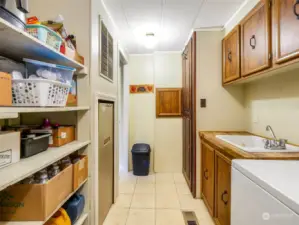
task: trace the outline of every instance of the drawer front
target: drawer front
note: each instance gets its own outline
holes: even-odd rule
[[[216,200],[215,215],[215,219],[218,224],[225,225],[230,225],[230,220],[231,198],[231,163],[229,159],[228,159],[224,156],[222,154],[216,153],[215,159],[216,169],[215,174],[216,178],[215,193]]]
[[[214,188],[215,183],[214,164],[214,160],[215,152],[213,148],[208,145],[204,143],[202,143],[202,195],[205,203],[211,215],[214,216]]]

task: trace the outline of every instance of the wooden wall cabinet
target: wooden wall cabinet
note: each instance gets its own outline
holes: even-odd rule
[[[207,144],[203,142],[201,146],[202,146],[202,166],[201,170],[202,176],[201,174],[202,180],[202,197],[210,213],[210,214],[214,216],[214,205],[215,197],[214,199],[215,193],[214,195],[215,189],[215,152],[213,148]]]
[[[215,155],[215,183],[216,181],[215,190],[215,196],[216,200],[215,203],[215,221],[217,225],[230,225],[230,221],[231,215],[230,216],[231,204],[231,160],[225,156],[218,152],[216,152]]]
[[[157,88],[156,91],[156,116],[159,117],[177,117],[181,116],[182,112],[182,111],[181,88]]]
[[[231,31],[223,40],[222,42],[223,50],[223,79],[223,83],[226,83],[237,79],[240,78],[240,27],[239,25]]]
[[[266,69],[271,67],[271,20],[270,5],[269,0],[261,0],[255,8],[242,20],[241,24],[241,75],[246,76]]]
[[[299,2],[292,0],[275,0],[273,3],[273,11],[274,15],[273,18],[276,42],[275,51],[275,63],[280,64],[293,59],[299,57],[299,35],[298,37],[299,31]]]
[[[214,217],[214,220],[217,225],[230,225],[230,221],[231,215],[230,216],[231,206],[231,159],[225,156],[202,139],[201,141],[202,163],[201,173],[202,191],[201,195],[204,202],[211,216]]]

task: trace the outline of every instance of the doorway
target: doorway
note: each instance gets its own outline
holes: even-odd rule
[[[113,102],[99,100],[98,105],[98,142],[98,180],[99,184],[98,191],[99,213],[98,211],[99,220],[99,224],[103,224],[104,221],[111,207],[114,202],[114,137],[114,111],[115,107]]]
[[[125,74],[127,62],[125,58],[121,52],[119,52],[119,71],[118,94],[118,119],[119,127],[118,132],[119,142],[119,170],[120,174],[126,174],[128,171],[128,164],[129,158],[128,160],[129,138],[129,79],[127,75]]]

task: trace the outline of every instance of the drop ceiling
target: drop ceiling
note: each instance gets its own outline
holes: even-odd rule
[[[142,54],[151,53],[155,51],[181,51],[190,35],[192,29],[215,27],[223,27],[225,24],[238,9],[245,0],[103,0],[107,8],[120,32],[122,43],[130,54]],[[144,38],[147,32],[154,32],[158,42],[154,49],[147,49],[144,45]]]

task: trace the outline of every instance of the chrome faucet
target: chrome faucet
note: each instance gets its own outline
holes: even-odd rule
[[[266,128],[266,131],[270,131],[272,135],[273,139],[277,141],[276,135],[275,135],[273,130],[271,126],[269,124]]]
[[[271,139],[265,139],[265,149],[276,150],[284,150],[286,149],[286,145],[287,141],[286,139],[277,139],[276,135],[275,135],[273,130],[271,126],[269,124],[266,128],[266,131],[270,131],[273,138],[273,140]]]

